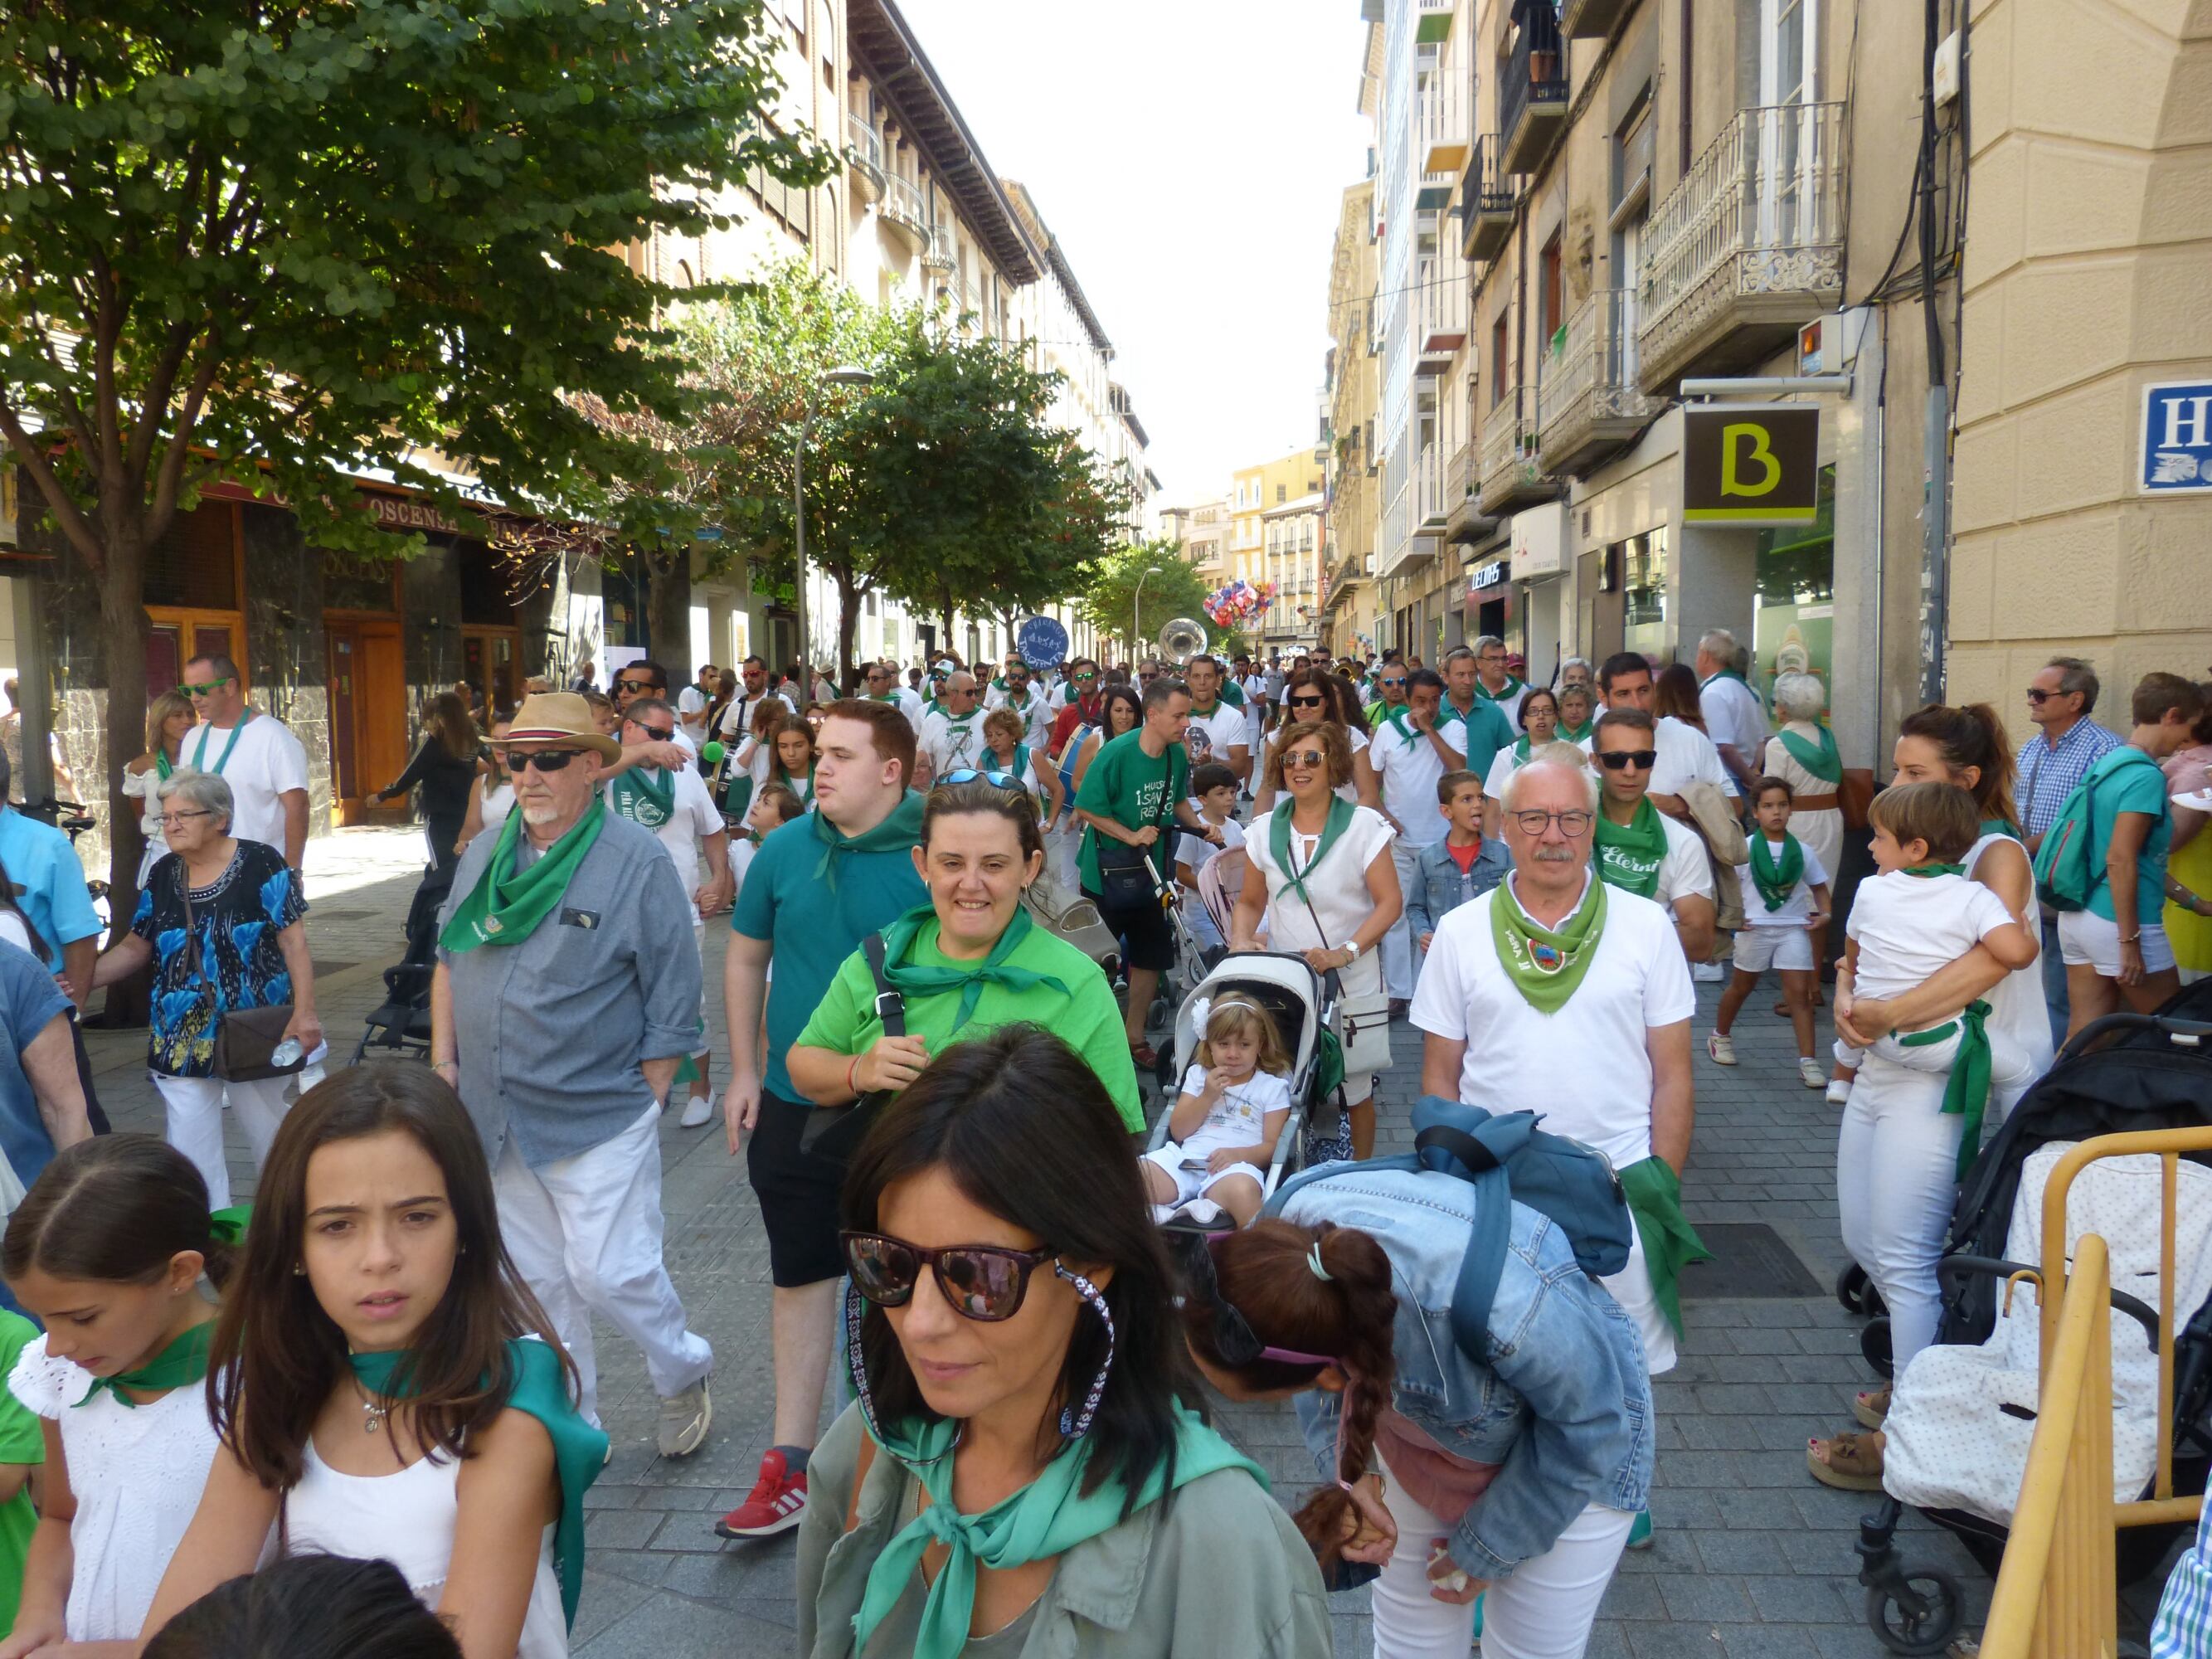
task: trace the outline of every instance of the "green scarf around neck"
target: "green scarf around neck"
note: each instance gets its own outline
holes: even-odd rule
[[[1326,819],[1312,857],[1294,874],[1290,857],[1294,803],[1285,799],[1270,815],[1269,844],[1272,860],[1285,878],[1273,896],[1279,899],[1292,893],[1310,903],[1311,899],[1306,884],[1311,874],[1352,823],[1356,808],[1340,796],[1332,795]]]
[[[1480,700],[1498,703],[1510,701],[1524,688],[1526,683],[1509,673],[1503,690],[1492,694],[1483,684],[1478,676],[1475,685],[1476,694]]]
[[[828,819],[817,807],[809,814],[815,837],[823,848],[812,875],[834,893],[837,884],[837,860],[842,855],[912,848],[921,838],[924,802],[920,792],[907,789],[897,806],[880,823],[856,836],[848,836]]]
[[[144,1403],[132,1398],[125,1390],[167,1391],[198,1383],[207,1376],[215,1322],[212,1316],[175,1338],[157,1354],[137,1368],[97,1379],[76,1407],[88,1406],[105,1390],[126,1408],[136,1409]]]
[[[1108,1479],[1085,1494],[1083,1480],[1091,1442],[1083,1439],[1067,1444],[1030,1483],[980,1515],[962,1514],[952,1502],[953,1452],[962,1425],[953,1419],[908,1420],[888,1425],[877,1438],[885,1451],[914,1473],[928,1500],[927,1507],[887,1543],[869,1569],[861,1607],[854,1620],[854,1654],[865,1652],[877,1627],[911,1589],[925,1551],[941,1541],[950,1551],[927,1589],[912,1659],[956,1659],[969,1645],[978,1567],[1000,1571],[1056,1557],[1122,1524],[1124,1516],[1152,1506],[1171,1489],[1164,1465],[1156,1465],[1132,1501],[1120,1481]],[[1243,1469],[1267,1489],[1266,1474],[1189,1411],[1176,1407],[1172,1486],[1177,1488],[1222,1469]]]
[[[908,999],[939,995],[958,990],[961,998],[948,1037],[964,1025],[973,1013],[986,983],[997,983],[1018,995],[1047,986],[1065,999],[1072,995],[1068,987],[1053,975],[1009,965],[1008,959],[1035,927],[1027,905],[1018,904],[1006,929],[988,955],[979,961],[927,967],[910,960],[919,937],[927,929],[942,954],[937,914],[927,903],[902,915],[884,929],[885,980]]]
[[[1932,862],[1905,868],[1903,873],[1914,878],[1929,878],[1947,875],[1964,875],[1964,865],[1956,863]]]
[[[567,1623],[572,1626],[581,1589],[585,1553],[584,1494],[605,1467],[609,1444],[607,1434],[587,1423],[573,1403],[557,1350],[534,1338],[514,1338],[505,1342],[511,1387],[506,1404],[539,1420],[553,1444],[560,1506],[555,1526],[554,1557]],[[370,1395],[386,1403],[405,1399],[415,1392],[411,1375],[396,1375],[405,1352],[392,1351],[350,1354],[352,1371]]]
[[[1668,848],[1663,820],[1647,796],[1640,800],[1628,824],[1614,824],[1601,809],[1595,818],[1594,838],[1598,872],[1605,883],[1647,898],[1656,898],[1659,886],[1659,874]]]
[[[1823,723],[1815,723],[1819,741],[1814,743],[1785,726],[1778,734],[1786,751],[1804,771],[1819,781],[1832,785],[1841,782],[1842,767],[1832,731]]]
[[[1590,740],[1594,736],[1595,722],[1594,718],[1577,726],[1571,726],[1563,722],[1557,727],[1556,736],[1559,739],[1577,744]]]
[[[1511,745],[1516,766],[1528,764],[1532,750],[1532,738],[1526,732]]]
[[[2001,835],[2019,841],[2025,840],[2020,826],[2006,819],[1984,819],[1979,825],[1982,836]]]
[[[458,906],[439,939],[444,948],[458,955],[486,945],[513,946],[529,938],[565,893],[578,868],[600,834],[608,813],[602,799],[595,797],[575,823],[525,871],[515,872],[516,850],[523,832],[524,815],[518,806],[504,822],[480,880]]]
[[[1422,735],[1412,727],[1410,720],[1410,708],[1402,705],[1387,711],[1382,721],[1401,734],[1408,748],[1415,747],[1420,743]]]
[[[1748,683],[1745,676],[1733,668],[1718,670],[1698,683],[1700,690],[1717,680],[1730,679],[1747,686]]]
[[[1531,920],[1512,895],[1510,879],[1492,896],[1492,933],[1502,966],[1524,1000],[1540,1012],[1554,1015],[1569,1000],[1586,974],[1603,931],[1607,905],[1606,883],[1590,878],[1581,899],[1559,928],[1547,928]]]
[[[652,830],[667,823],[674,814],[675,775],[669,771],[633,766],[611,781],[611,804],[617,815]]]
[[[1764,831],[1755,831],[1751,841],[1749,864],[1756,889],[1769,914],[1780,909],[1788,903],[1803,874],[1805,865],[1804,848],[1796,837],[1785,831],[1779,861],[1774,858],[1770,842]]]

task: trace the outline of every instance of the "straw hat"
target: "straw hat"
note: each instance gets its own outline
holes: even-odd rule
[[[492,747],[503,749],[516,743],[539,743],[572,745],[592,751],[608,762],[620,758],[620,743],[598,730],[590,706],[580,695],[570,692],[550,692],[527,696],[514,713],[507,737],[488,739]]]

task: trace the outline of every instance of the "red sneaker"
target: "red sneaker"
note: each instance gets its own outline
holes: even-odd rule
[[[787,1474],[784,1455],[772,1449],[763,1456],[757,1482],[744,1504],[716,1522],[715,1532],[726,1539],[770,1537],[797,1526],[804,1516],[807,1501],[807,1483],[805,1473]]]

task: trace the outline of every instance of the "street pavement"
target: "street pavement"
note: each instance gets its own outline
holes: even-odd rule
[[[1797,1081],[1788,1026],[1763,987],[1736,1026],[1737,1068],[1713,1066],[1697,1044],[1698,1133],[1684,1192],[1687,1214],[1746,1257],[1729,1296],[1702,1294],[1691,1270],[1680,1364],[1655,1384],[1658,1438],[1653,1548],[1627,1556],[1604,1601],[1589,1659],[1871,1659],[1885,1651],[1867,1628],[1853,1547],[1859,1519],[1876,1501],[1820,1487],[1804,1471],[1805,1438],[1850,1426],[1850,1398],[1873,1378],[1859,1352],[1858,1326],[1826,1290],[1842,1256],[1832,1188],[1836,1110]],[[653,1446],[654,1401],[635,1349],[602,1323],[599,1344],[603,1410],[615,1444],[612,1461],[591,1492],[587,1581],[573,1640],[577,1659],[746,1659],[793,1652],[793,1539],[726,1543],[711,1527],[744,1498],[770,1437],[767,1250],[754,1198],[718,1127],[684,1132],[670,1112],[662,1125],[667,1260],[692,1324],[715,1346],[714,1426],[707,1447],[686,1461],[660,1459]],[[319,1004],[337,1062],[347,1060],[382,991],[381,971],[402,953],[401,927],[422,864],[420,832],[360,829],[311,842],[305,871]],[[1218,1419],[1294,1505],[1316,1479],[1288,1407],[1222,1407]],[[118,1128],[161,1131],[161,1110],[145,1073],[141,1034],[88,1032],[98,1088]],[[1968,1630],[1979,1628],[1989,1583],[1949,1535],[1911,1516],[1899,1536],[1908,1562],[1942,1566],[1966,1586]],[[1382,1090],[1383,1152],[1409,1145],[1404,1111],[1418,1091],[1419,1033],[1401,1024]],[[1364,1590],[1336,1598],[1337,1653],[1365,1656],[1371,1650]],[[720,929],[709,929],[707,971],[720,1057]],[[250,1193],[253,1176],[240,1133],[229,1140],[237,1191]],[[2129,1598],[2136,1624],[2155,1603],[2156,1579]],[[1708,1027],[1720,987],[1699,986],[1699,1031]]]

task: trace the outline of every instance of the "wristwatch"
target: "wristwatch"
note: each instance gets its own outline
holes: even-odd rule
[[[1356,962],[1361,952],[1361,947],[1355,939],[1345,947],[1348,951],[1352,961]]]

